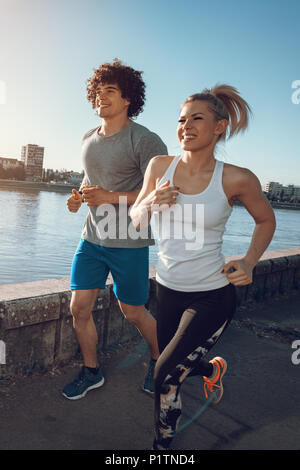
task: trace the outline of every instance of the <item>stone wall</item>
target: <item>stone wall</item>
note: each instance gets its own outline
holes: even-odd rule
[[[63,278],[29,283],[0,285],[0,379],[9,376],[20,374],[30,375],[34,370],[45,371],[55,364],[58,366],[66,363],[73,358],[80,357],[80,352],[73,328],[72,318],[69,307],[71,296],[69,289],[69,278]],[[238,306],[243,306],[255,302],[262,302],[270,298],[283,295],[287,296],[300,288],[300,248],[266,252],[254,270],[254,279],[252,284],[244,287],[236,287]],[[109,276],[106,289],[101,292],[95,304],[93,314],[99,337],[98,351],[103,351],[115,347],[139,336],[136,328],[123,318],[112,290],[112,280]],[[151,267],[149,279],[149,290],[150,294],[148,308],[155,315],[156,310],[155,289],[155,270]],[[240,257],[236,256],[225,259],[228,260]]]

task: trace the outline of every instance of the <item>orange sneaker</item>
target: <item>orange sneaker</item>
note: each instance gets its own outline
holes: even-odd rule
[[[226,360],[220,357],[216,357],[209,361],[213,365],[214,369],[212,376],[208,377],[203,376],[204,382],[204,389],[205,397],[208,398],[213,394],[215,394],[215,398],[213,400],[213,404],[217,404],[221,400],[223,393],[223,388],[222,379],[227,369],[227,365]]]

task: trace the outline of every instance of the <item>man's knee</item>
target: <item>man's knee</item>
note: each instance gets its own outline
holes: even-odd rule
[[[91,317],[95,301],[94,296],[80,295],[76,293],[72,295],[72,297],[70,305],[70,310],[74,320],[79,321],[81,320],[86,321]]]
[[[127,320],[131,323],[135,325],[138,325],[143,319],[146,313],[144,306],[138,306],[130,305],[119,302],[120,307],[123,314],[126,319]]]
[[[85,305],[81,304],[77,302],[73,302],[75,303],[71,303],[70,308],[71,313],[75,321],[76,320],[88,320],[91,314],[91,310]]]

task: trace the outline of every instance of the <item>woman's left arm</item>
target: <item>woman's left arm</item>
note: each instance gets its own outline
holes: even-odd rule
[[[255,227],[249,248],[245,256],[238,260],[231,261],[225,265],[222,272],[226,274],[228,281],[237,286],[247,285],[252,282],[252,272],[256,264],[271,242],[276,226],[275,216],[272,208],[262,191],[260,183],[258,179],[251,171],[244,169],[240,169],[240,174],[237,180],[237,190],[236,195],[232,198],[239,200],[244,206],[253,218],[255,222]]]

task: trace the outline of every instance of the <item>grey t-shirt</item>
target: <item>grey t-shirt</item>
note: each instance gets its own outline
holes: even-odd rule
[[[91,130],[84,135],[82,145],[83,166],[86,183],[90,185],[97,185],[109,191],[132,191],[142,187],[144,173],[151,158],[157,155],[167,155],[167,148],[159,136],[140,124],[130,121],[130,123],[118,133],[108,137],[99,136],[98,131],[99,127]],[[117,205],[104,204],[99,206],[90,206],[81,237],[93,243],[103,246],[121,248],[135,248],[148,246],[154,244],[150,226],[140,232],[135,230],[129,215],[130,206],[122,203]]]

